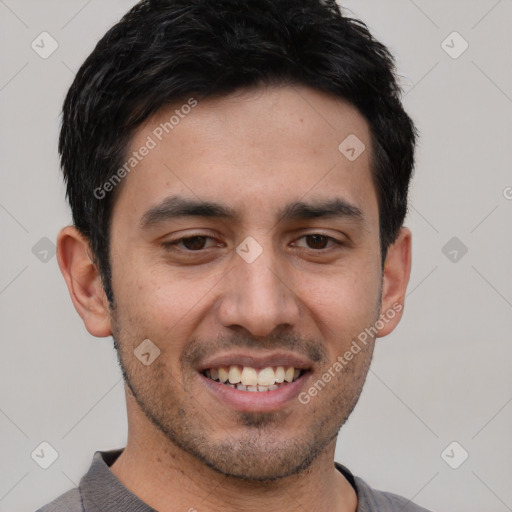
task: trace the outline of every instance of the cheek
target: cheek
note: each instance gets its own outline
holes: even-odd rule
[[[138,271],[133,266],[131,271],[126,273],[128,278],[119,285],[119,302],[123,304],[123,308],[130,318],[125,318],[134,332],[151,339],[164,351],[170,346],[175,351],[180,349],[180,343],[188,339],[211,304],[215,283],[219,280],[219,276],[204,273],[193,276],[189,270],[186,276],[167,265],[160,263],[151,267],[146,264],[140,266]]]
[[[337,275],[309,277],[303,276],[301,287],[302,291],[300,296],[304,298],[307,308],[320,320],[317,325],[328,327],[325,336],[329,339],[343,337],[348,334],[354,335],[370,321],[374,321],[377,310],[380,288],[380,279],[379,274],[365,271],[348,270]]]

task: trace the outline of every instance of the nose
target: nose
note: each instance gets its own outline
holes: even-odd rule
[[[224,287],[218,312],[220,321],[223,326],[233,329],[248,331],[253,337],[265,337],[278,328],[289,328],[296,325],[300,317],[298,298],[292,290],[284,265],[278,265],[272,250],[265,250],[256,260],[249,263],[234,253],[233,269],[225,276]]]

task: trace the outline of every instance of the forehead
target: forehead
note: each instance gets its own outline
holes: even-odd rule
[[[234,207],[251,214],[258,210],[263,214],[270,204],[274,205],[310,195],[326,199],[329,193],[343,196],[348,202],[366,210],[374,208],[376,200],[370,168],[371,142],[368,123],[351,104],[306,87],[282,86],[245,90],[220,98],[210,98],[198,101],[190,97],[181,103],[163,108],[136,131],[125,156],[128,171],[122,182],[114,209],[141,218],[147,209],[169,196],[178,194],[206,200],[224,200]]]

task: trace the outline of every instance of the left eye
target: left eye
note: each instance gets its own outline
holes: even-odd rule
[[[318,250],[326,249],[329,242],[333,242],[334,244],[341,245],[341,242],[329,236],[320,234],[309,234],[301,237],[300,239],[306,240],[307,248]]]
[[[199,251],[205,249],[206,241],[207,239],[214,240],[213,238],[206,236],[199,235],[195,236],[182,238],[163,244],[167,247],[179,246],[180,248],[184,248],[190,251]]]

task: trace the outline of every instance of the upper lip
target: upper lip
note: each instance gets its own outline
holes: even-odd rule
[[[227,354],[220,354],[209,359],[200,364],[198,368],[199,372],[212,368],[227,367],[234,365],[246,366],[256,368],[276,367],[279,366],[287,367],[292,366],[295,368],[306,370],[311,368],[312,364],[306,359],[296,354],[284,352],[278,352],[262,355],[243,353],[235,353],[231,352]]]

